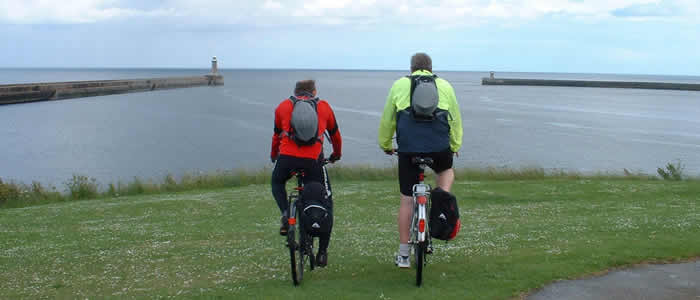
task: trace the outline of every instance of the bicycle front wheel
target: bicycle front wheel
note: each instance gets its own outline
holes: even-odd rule
[[[306,246],[307,248],[306,242],[308,242],[304,240],[303,234],[299,233],[299,245],[297,253],[299,262],[298,264],[297,275],[300,282],[303,278],[304,269],[306,261]]]
[[[290,227],[289,232],[288,230],[287,240],[290,256],[291,275],[293,283],[296,287],[301,281],[301,276],[299,276],[296,255],[301,252],[297,250],[300,248],[295,239],[296,231],[293,227]]]
[[[418,242],[415,247],[414,251],[415,255],[416,273],[416,285],[421,287],[423,274],[423,269],[425,264],[426,244],[428,242]]]

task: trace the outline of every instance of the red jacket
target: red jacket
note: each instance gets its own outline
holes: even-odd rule
[[[272,159],[276,159],[280,155],[286,155],[295,157],[317,159],[322,151],[323,133],[327,130],[329,134],[333,148],[332,155],[340,159],[342,143],[340,132],[333,111],[328,103],[324,100],[319,100],[317,104],[318,122],[318,135],[321,141],[312,145],[304,146],[299,146],[287,135],[283,132],[291,132],[291,127],[290,123],[293,106],[291,99],[286,99],[278,105],[275,111],[274,132],[272,139],[271,151],[270,155]],[[301,100],[308,100],[312,98],[305,96],[295,96]]]

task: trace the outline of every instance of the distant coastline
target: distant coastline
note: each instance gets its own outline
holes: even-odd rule
[[[206,72],[208,68],[182,67],[16,67],[12,66],[4,67],[0,66],[0,72],[5,70],[22,71],[31,71],[46,70],[53,71],[57,70],[74,71],[164,71],[168,72],[191,71]],[[524,71],[496,70],[496,74],[525,74],[552,75],[557,77],[544,77],[540,79],[554,79],[561,75],[570,76],[577,75],[643,77],[670,77],[693,78],[700,83],[700,74],[695,75],[691,74],[665,74],[643,73],[617,73],[595,72],[561,72],[539,71]],[[232,68],[219,68],[218,70],[222,72],[249,71],[289,71],[293,72],[298,71],[327,72],[401,72],[406,73],[409,69],[372,69],[354,68],[350,69],[336,68],[266,68],[234,67]],[[488,74],[490,70],[465,70],[443,69],[434,69],[436,73],[446,72],[451,73],[469,73]]]

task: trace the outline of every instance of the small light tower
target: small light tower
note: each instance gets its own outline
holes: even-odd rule
[[[212,59],[212,61],[211,74],[214,75],[218,74],[218,65],[216,56],[215,55]]]
[[[496,72],[492,71],[490,73],[490,79],[493,80],[495,79],[495,73]]]

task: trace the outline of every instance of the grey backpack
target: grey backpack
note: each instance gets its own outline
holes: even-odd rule
[[[293,105],[292,115],[290,123],[291,127],[291,132],[288,134],[292,140],[299,145],[302,146],[312,145],[321,140],[318,137],[318,121],[317,106],[318,98],[307,100],[301,100],[291,95],[290,99]]]
[[[434,119],[436,109],[437,109],[439,98],[438,92],[435,80],[438,77],[435,75],[415,75],[407,77],[411,80],[411,94],[410,92],[411,109],[413,116],[416,120],[431,121]]]

